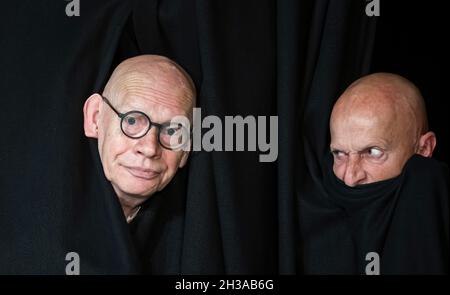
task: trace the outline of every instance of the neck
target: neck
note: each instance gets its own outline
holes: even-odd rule
[[[114,189],[121,205],[123,212],[128,223],[132,221],[136,215],[140,208],[140,205],[143,203],[144,199],[135,197],[125,194],[114,187]]]
[[[127,220],[127,222],[131,222],[133,220],[140,208],[140,206],[135,206],[133,207],[127,206],[122,205],[122,209]]]

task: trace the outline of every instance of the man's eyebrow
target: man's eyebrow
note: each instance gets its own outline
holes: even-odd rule
[[[364,152],[370,149],[371,148],[379,148],[383,150],[388,150],[389,148],[389,146],[387,142],[372,142],[368,144],[367,144],[362,147],[357,149],[357,152]],[[348,152],[346,150],[336,146],[330,145],[330,150],[331,152],[335,151]]]
[[[331,146],[330,144],[330,152],[340,151],[341,152],[346,152],[344,150],[335,146]]]
[[[377,148],[384,149],[384,150],[388,149],[390,145],[389,144],[386,140],[381,140],[380,138],[380,140],[372,142],[370,142],[364,146],[363,147],[360,151],[364,151],[371,148]]]

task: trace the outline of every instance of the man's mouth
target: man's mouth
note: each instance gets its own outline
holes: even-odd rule
[[[150,169],[146,169],[139,167],[130,167],[124,166],[129,173],[135,177],[147,180],[150,180],[156,178],[160,173]]]

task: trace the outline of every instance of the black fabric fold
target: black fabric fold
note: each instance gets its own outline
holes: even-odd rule
[[[332,157],[328,155],[325,159],[322,172],[324,176],[322,180],[311,181],[310,194],[304,194],[299,205],[299,212],[302,242],[302,258],[304,273],[319,274],[364,274],[367,263],[366,256],[369,252],[376,252],[380,258],[380,274],[448,274],[449,236],[449,173],[446,165],[434,159],[415,155],[410,158],[399,176],[383,181],[352,187],[348,187],[334,175],[332,168]]]

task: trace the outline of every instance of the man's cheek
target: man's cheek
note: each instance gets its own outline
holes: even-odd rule
[[[167,168],[166,170],[161,173],[159,181],[159,190],[161,190],[165,188],[165,187],[171,180],[175,174],[176,171],[170,168]]]
[[[345,165],[344,165],[340,163],[334,163],[333,167],[333,171],[336,177],[342,180],[344,178],[345,170]]]
[[[373,182],[386,180],[396,176],[399,174],[395,164],[392,164],[394,163],[388,161],[388,162],[381,163],[377,165],[374,164],[365,168],[370,181]]]

